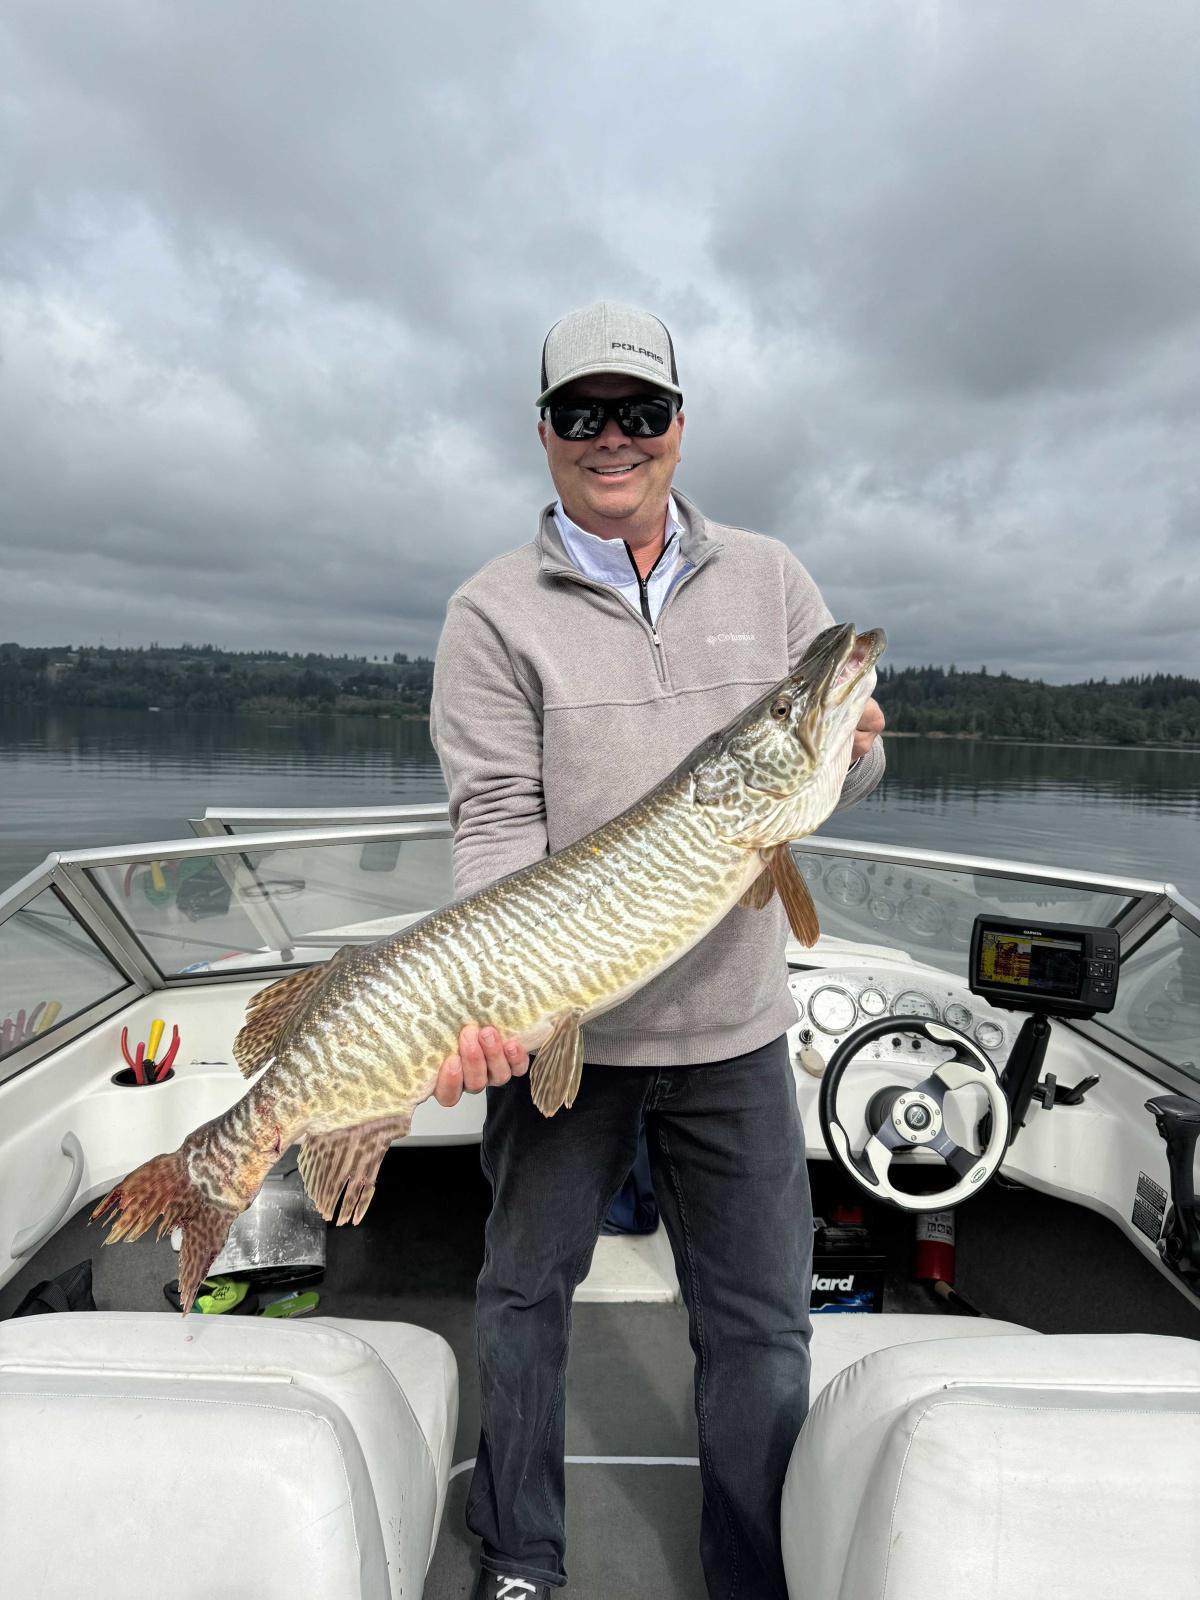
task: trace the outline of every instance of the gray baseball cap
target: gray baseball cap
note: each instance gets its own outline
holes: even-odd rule
[[[580,377],[603,373],[615,373],[643,379],[681,398],[672,340],[664,324],[655,316],[628,306],[601,301],[567,315],[552,327],[544,343],[541,368],[542,391],[535,404],[545,406],[553,392]]]

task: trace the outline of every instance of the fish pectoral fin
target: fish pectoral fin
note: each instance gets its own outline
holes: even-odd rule
[[[333,969],[355,946],[345,945],[326,961],[279,980],[253,995],[247,1006],[247,1020],[235,1038],[233,1052],[239,1071],[249,1079],[278,1052],[287,1030],[298,1013],[328,977]]]
[[[330,1132],[306,1135],[302,1141],[298,1166],[307,1191],[325,1221],[331,1222],[341,1196],[336,1224],[359,1223],[365,1214],[375,1190],[379,1169],[391,1142],[408,1134],[412,1112],[402,1116],[377,1120]]]
[[[580,1022],[583,1013],[577,1009],[559,1014],[546,1042],[538,1050],[530,1070],[530,1086],[533,1103],[546,1117],[553,1116],[563,1106],[569,1108],[574,1102],[580,1085],[583,1061],[583,1049]]]
[[[763,870],[746,891],[738,902],[739,907],[751,910],[763,910],[769,905],[775,892],[775,884],[771,872],[764,866]]]
[[[768,861],[770,878],[785,908],[792,933],[800,943],[812,947],[820,936],[819,918],[810,893],[787,844],[782,844],[763,852]]]

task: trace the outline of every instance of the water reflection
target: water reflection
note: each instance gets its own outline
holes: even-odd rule
[[[1200,752],[989,744],[973,741],[893,738],[888,743],[888,772],[873,796],[850,812],[833,816],[822,831],[826,834],[928,849],[954,851],[1171,882],[1194,899],[1200,896]]]
[[[893,737],[888,740],[888,769],[884,784],[884,797],[900,793],[920,799],[925,806],[979,800],[1024,794],[1080,805],[1107,804],[1116,799],[1131,810],[1176,811],[1200,821],[1200,752],[990,743],[950,739]]]
[[[444,801],[445,791],[425,722],[329,716],[257,717],[66,709],[47,712],[5,710],[0,730],[0,888],[36,864],[51,850],[178,836],[206,806],[357,806]],[[923,738],[891,738],[886,779],[868,802],[826,823],[826,834],[1173,881],[1194,898],[1200,898],[1200,752],[1062,747]],[[900,915],[901,901],[879,889],[878,922]]]

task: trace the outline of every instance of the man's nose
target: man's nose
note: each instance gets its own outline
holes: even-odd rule
[[[626,445],[627,437],[621,430],[614,416],[608,416],[601,432],[596,438],[595,443],[609,449],[620,447]]]

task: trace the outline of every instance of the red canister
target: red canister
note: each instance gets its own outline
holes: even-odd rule
[[[953,1286],[955,1274],[955,1234],[954,1211],[947,1210],[917,1214],[916,1225],[913,1275],[917,1281],[941,1282]]]

